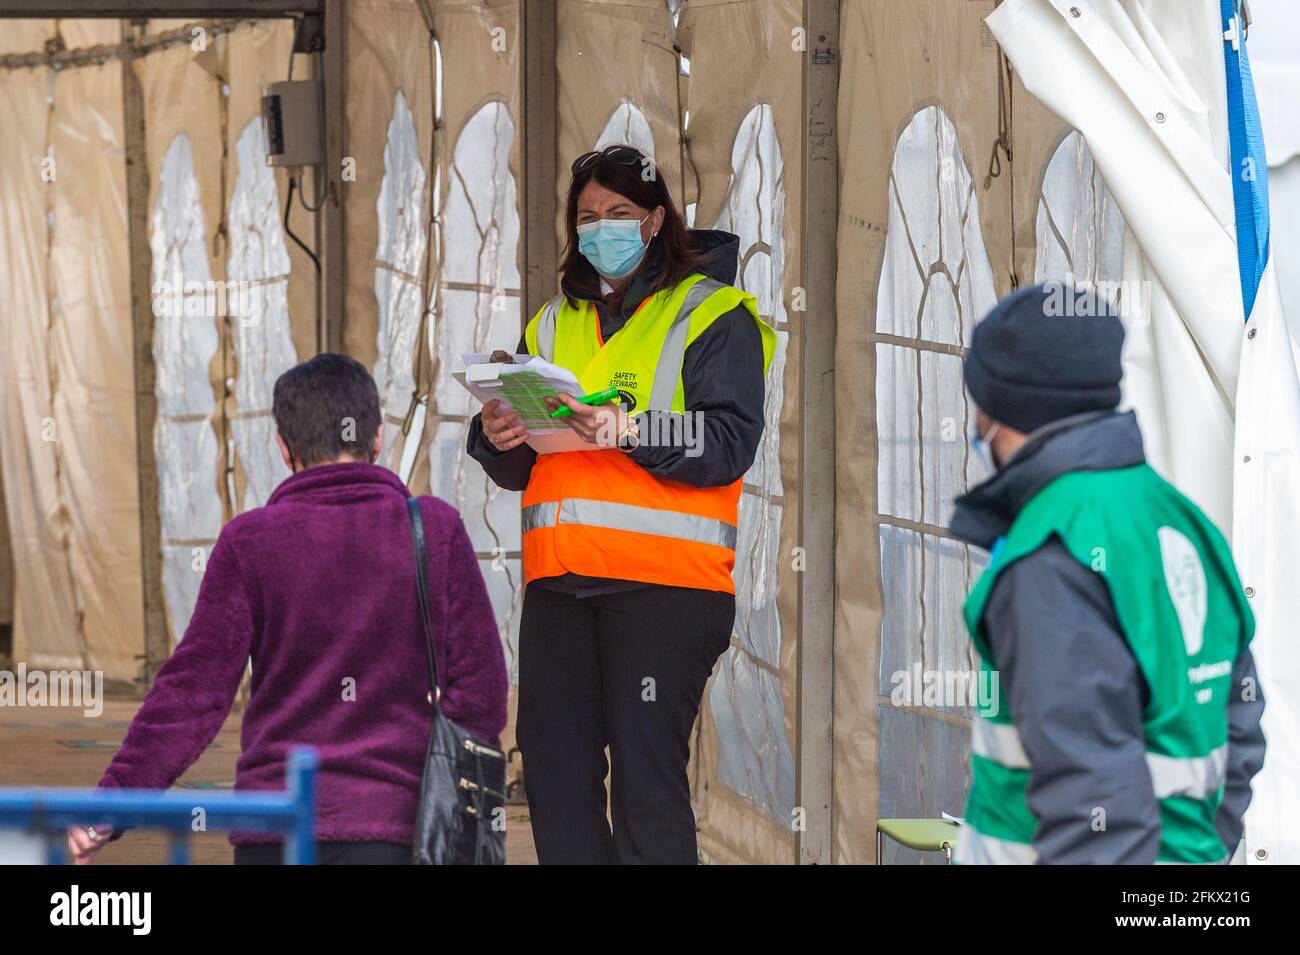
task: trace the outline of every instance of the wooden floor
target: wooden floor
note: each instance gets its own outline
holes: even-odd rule
[[[121,741],[139,704],[134,700],[106,700],[103,713],[96,718],[86,717],[80,709],[0,707],[0,787],[52,786],[65,787],[94,787]],[[239,713],[232,713],[215,740],[177,784],[178,788],[207,789],[229,789],[233,782],[239,749]],[[167,840],[164,834],[135,830],[101,851],[96,861],[121,864],[159,864],[165,861]],[[510,864],[536,864],[536,855],[526,806],[511,806],[507,813],[507,857]],[[205,864],[231,864],[233,853],[224,833],[196,834],[191,840],[191,862]]]

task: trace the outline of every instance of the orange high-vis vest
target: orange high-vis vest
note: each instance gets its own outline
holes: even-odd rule
[[[523,562],[526,582],[566,573],[734,593],[733,578],[742,478],[726,486],[700,487],[652,475],[617,448],[538,455],[523,497]],[[650,296],[608,341],[602,341],[598,316],[590,301],[574,306],[562,295],[553,299],[530,320],[525,333],[528,352],[572,370],[586,393],[617,387],[629,415],[656,410],[684,415],[687,406],[680,372],[687,347],[718,318],[740,305],[749,310],[761,332],[765,375],[775,350],[776,334],[758,315],[755,296],[696,274],[669,290]],[[703,436],[691,415],[675,421]]]

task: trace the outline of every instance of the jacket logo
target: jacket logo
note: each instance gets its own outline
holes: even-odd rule
[[[1207,589],[1206,576],[1199,556],[1193,544],[1183,533],[1169,526],[1162,526],[1157,530],[1166,585],[1177,615],[1188,656],[1195,656],[1202,649],[1207,611]]]
[[[611,374],[610,387],[617,388],[624,410],[629,413],[635,409],[637,402],[634,395],[637,385],[637,376],[635,372],[618,371]]]

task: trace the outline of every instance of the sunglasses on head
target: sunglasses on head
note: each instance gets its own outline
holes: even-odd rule
[[[635,165],[645,162],[647,157],[634,147],[623,145],[611,145],[602,150],[588,152],[578,157],[571,165],[571,174],[575,175],[600,161],[607,161],[623,165]]]

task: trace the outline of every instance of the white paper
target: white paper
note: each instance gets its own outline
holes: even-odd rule
[[[526,354],[514,355],[515,363],[491,362],[489,353],[466,353],[461,356],[466,370],[452,373],[452,377],[484,404],[498,399],[503,409],[516,410],[503,391],[501,376],[503,370],[508,374],[525,369],[539,373],[552,392],[564,392],[580,397],[584,392],[579,382],[569,369]],[[540,454],[575,451],[609,450],[601,446],[583,441],[562,419],[553,419],[544,416],[532,418],[526,443]]]

